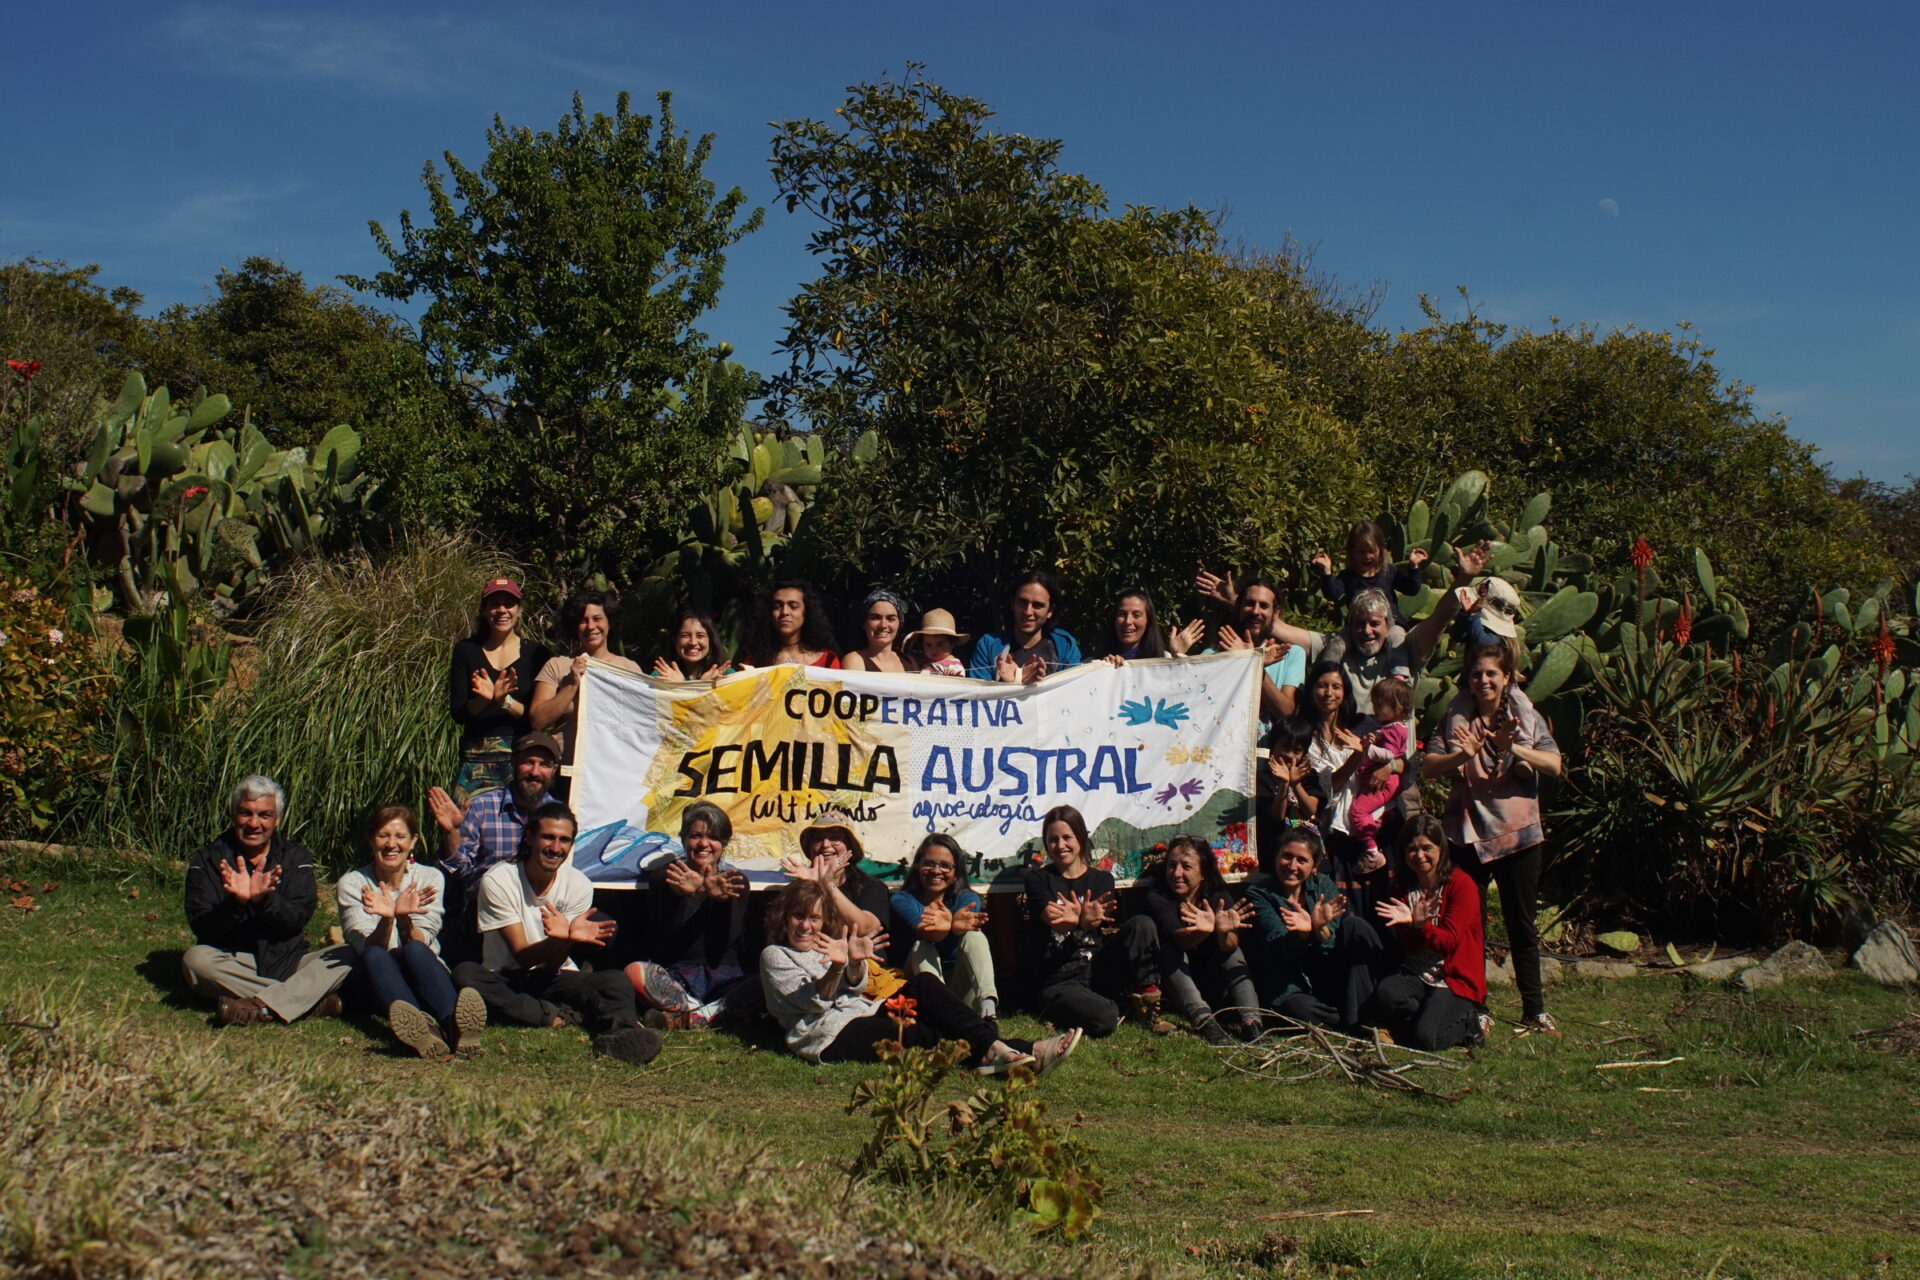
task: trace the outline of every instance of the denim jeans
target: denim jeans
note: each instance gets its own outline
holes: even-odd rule
[[[450,972],[437,954],[422,941],[409,941],[394,949],[368,947],[360,953],[357,963],[361,977],[373,1000],[375,1012],[384,1014],[393,1001],[400,1000],[422,1009],[444,1023],[453,1015],[457,994]]]

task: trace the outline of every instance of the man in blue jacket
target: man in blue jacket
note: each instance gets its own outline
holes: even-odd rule
[[[1081,663],[1081,648],[1071,633],[1052,624],[1059,592],[1055,578],[1044,571],[1033,571],[1016,580],[1010,599],[1011,629],[981,635],[974,644],[968,673],[972,678],[1030,685],[1050,673]]]

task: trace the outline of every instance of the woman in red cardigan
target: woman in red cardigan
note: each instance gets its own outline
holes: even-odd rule
[[[1377,905],[1376,912],[1383,924],[1391,927],[1404,959],[1400,971],[1381,979],[1374,996],[1376,1010],[1398,1044],[1422,1050],[1442,1050],[1459,1045],[1484,1043],[1486,987],[1480,892],[1473,878],[1451,864],[1441,822],[1423,813],[1404,822],[1398,845],[1397,886],[1404,894]]]

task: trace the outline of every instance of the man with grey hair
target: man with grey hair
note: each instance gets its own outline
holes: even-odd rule
[[[352,972],[352,949],[343,945],[310,954],[303,933],[317,903],[317,887],[309,853],[277,832],[285,806],[284,790],[271,779],[257,775],[242,779],[232,794],[230,829],[198,851],[189,862],[185,885],[185,913],[196,943],[184,953],[182,964],[188,986],[196,995],[216,1000],[220,1025],[251,1025],[276,1020],[289,1023],[310,1013],[338,1017],[342,1005],[336,992]]]
[[[1309,662],[1338,662],[1345,676],[1350,711],[1363,716],[1370,712],[1372,687],[1380,680],[1392,676],[1417,687],[1421,671],[1459,605],[1454,591],[1443,594],[1430,615],[1407,632],[1393,624],[1394,603],[1382,591],[1373,588],[1359,593],[1350,604],[1347,626],[1338,632],[1318,633],[1275,620],[1272,631],[1277,640],[1304,648]],[[1483,568],[1489,552],[1482,546],[1455,549],[1453,579],[1456,587],[1469,583]]]

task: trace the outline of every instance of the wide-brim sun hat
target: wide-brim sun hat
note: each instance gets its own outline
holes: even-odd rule
[[[1505,638],[1517,637],[1521,599],[1516,589],[1502,577],[1490,576],[1479,583],[1476,589],[1482,599],[1481,622],[1490,631]]]
[[[956,630],[954,616],[946,609],[934,608],[926,611],[922,616],[920,628],[905,637],[903,644],[908,644],[921,637],[931,635],[946,637],[960,644],[972,638],[969,633],[961,633]]]

